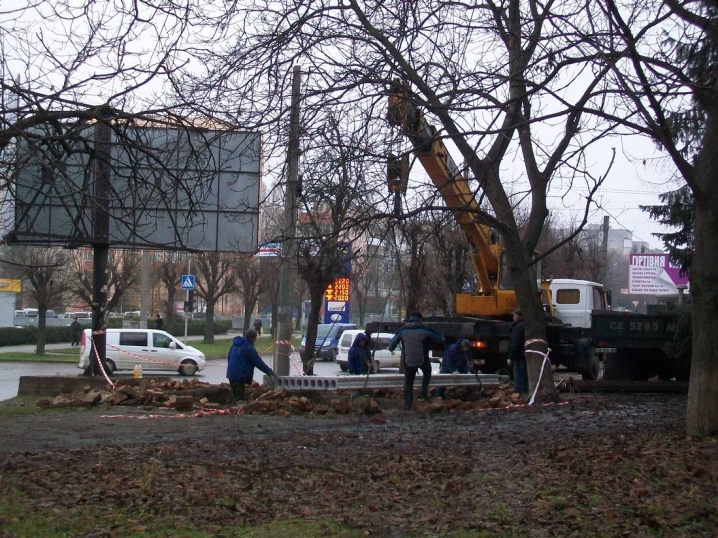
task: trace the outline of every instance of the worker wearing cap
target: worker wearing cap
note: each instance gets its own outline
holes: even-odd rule
[[[525,352],[525,333],[523,317],[520,309],[513,311],[513,322],[510,331],[510,340],[508,358],[513,366],[513,374],[514,392],[519,393],[527,393],[529,389],[526,359]]]
[[[261,358],[254,347],[257,337],[257,333],[253,329],[249,329],[244,336],[237,336],[233,338],[232,345],[228,353],[228,358],[227,377],[230,383],[230,404],[234,405],[241,400],[245,400],[245,384],[252,383],[255,367],[259,369],[266,374],[276,379],[277,375]]]
[[[394,335],[388,346],[389,351],[393,351],[401,341],[402,345],[402,360],[405,366],[404,375],[404,410],[412,409],[413,401],[413,385],[417,371],[421,369],[423,374],[422,385],[422,397],[428,400],[428,388],[431,377],[431,365],[429,357],[429,352],[432,348],[441,346],[444,342],[444,337],[423,325],[423,317],[421,313],[416,311],[411,313],[408,321],[402,329]]]
[[[470,370],[468,362],[468,357],[471,346],[469,339],[460,339],[447,347],[446,348],[443,355],[439,372],[451,374],[452,373],[469,374]],[[445,387],[437,387],[435,394],[437,398],[443,398],[445,391]]]

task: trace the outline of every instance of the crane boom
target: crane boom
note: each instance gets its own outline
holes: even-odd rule
[[[476,218],[480,208],[466,178],[453,160],[435,128],[428,124],[422,111],[411,102],[409,91],[399,82],[395,82],[389,98],[388,119],[391,124],[402,128],[404,134],[411,140],[414,152],[441,195],[446,205],[451,211],[473,250],[471,255],[480,288],[476,294],[459,293],[456,297],[456,314],[478,316],[505,316],[511,313],[518,305],[513,289],[504,289],[499,285],[501,260],[503,248],[497,240],[497,235],[489,226],[479,223]]]

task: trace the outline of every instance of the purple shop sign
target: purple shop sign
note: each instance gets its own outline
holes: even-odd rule
[[[656,294],[677,293],[677,286],[688,286],[688,274],[681,275],[680,268],[670,264],[669,254],[629,254],[629,294]]]

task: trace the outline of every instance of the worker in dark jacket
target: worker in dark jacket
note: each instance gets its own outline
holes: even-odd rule
[[[444,337],[424,326],[422,321],[423,317],[420,312],[412,312],[408,321],[402,329],[394,335],[388,346],[389,351],[393,351],[401,341],[402,345],[402,361],[405,367],[404,392],[404,410],[412,409],[413,401],[413,386],[417,370],[421,369],[423,374],[421,394],[424,399],[428,399],[428,388],[431,377],[431,365],[428,352],[433,348],[443,345]]]
[[[465,339],[460,339],[448,346],[443,353],[440,369],[440,373],[452,373],[456,372],[462,374],[466,374],[470,373],[468,362],[468,356],[471,346],[469,340]],[[435,395],[440,398],[444,397],[445,387],[437,387]]]
[[[274,371],[261,359],[254,346],[258,334],[253,329],[249,329],[244,336],[236,336],[233,340],[232,345],[228,354],[228,360],[227,377],[230,383],[231,393],[231,404],[234,405],[239,401],[245,399],[245,385],[252,382],[254,374],[254,368],[256,367],[266,374],[275,378],[277,377]]]
[[[81,338],[82,332],[82,327],[77,317],[75,317],[70,325],[71,333],[71,346],[80,345]]]
[[[527,366],[525,352],[525,333],[523,317],[521,310],[516,309],[513,314],[513,322],[510,331],[510,338],[508,358],[513,366],[513,372],[514,392],[519,393],[527,393],[529,389],[528,382]]]
[[[366,374],[370,367],[371,357],[369,346],[370,341],[365,333],[358,333],[348,352],[348,370],[350,374],[358,375],[362,375]]]

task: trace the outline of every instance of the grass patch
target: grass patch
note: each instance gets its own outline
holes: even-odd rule
[[[76,509],[28,511],[21,502],[2,501],[0,505],[0,523],[6,536],[42,536],[46,538],[65,538],[69,536],[100,535],[109,535],[121,529],[121,536],[129,538],[165,538],[169,536],[180,536],[184,538],[210,538],[219,537],[270,538],[292,536],[330,536],[340,538],[357,538],[367,536],[364,531],[349,528],[334,519],[310,520],[291,520],[274,522],[256,526],[226,526],[210,529],[194,528],[189,521],[185,524],[178,522],[176,516],[172,522],[164,518],[151,517],[143,518],[141,514],[121,509],[101,512],[86,506]]]
[[[9,399],[0,401],[0,416],[8,417],[32,415],[43,413],[44,411],[37,406],[36,403],[40,397],[32,395],[34,396],[19,396]],[[2,526],[0,522],[0,527]]]
[[[71,347],[47,351],[42,355],[38,355],[33,352],[3,352],[0,346],[0,362],[7,361],[48,363],[77,363],[79,359],[79,348]],[[223,336],[215,337],[215,343],[207,344],[200,340],[189,340],[187,344],[203,352],[208,360],[215,360],[226,359],[231,343],[232,337]],[[259,354],[272,354],[274,350],[274,339],[269,335],[258,336],[255,346]],[[295,334],[292,338],[294,348],[298,351],[302,337]],[[180,341],[184,341],[183,337],[175,335]]]
[[[2,352],[2,348],[0,348],[0,362],[10,361],[25,362],[60,363],[77,363],[79,359],[79,352],[71,349],[65,350],[54,350],[41,355],[30,352]]]
[[[231,338],[224,338],[215,340],[214,344],[206,344],[201,341],[189,341],[188,344],[203,352],[208,360],[213,360],[226,359],[231,343]],[[269,335],[260,335],[255,342],[255,347],[261,355],[273,354],[274,350],[274,339]],[[292,344],[296,350],[299,350],[301,340],[301,336],[296,335],[292,337]]]
[[[11,417],[33,415],[62,415],[72,413],[91,412],[95,412],[100,409],[109,409],[109,404],[101,404],[94,406],[77,406],[45,407],[38,407],[37,402],[42,398],[37,395],[24,395],[5,400],[0,401],[0,416],[5,417]],[[2,528],[2,522],[0,519],[0,528]]]

